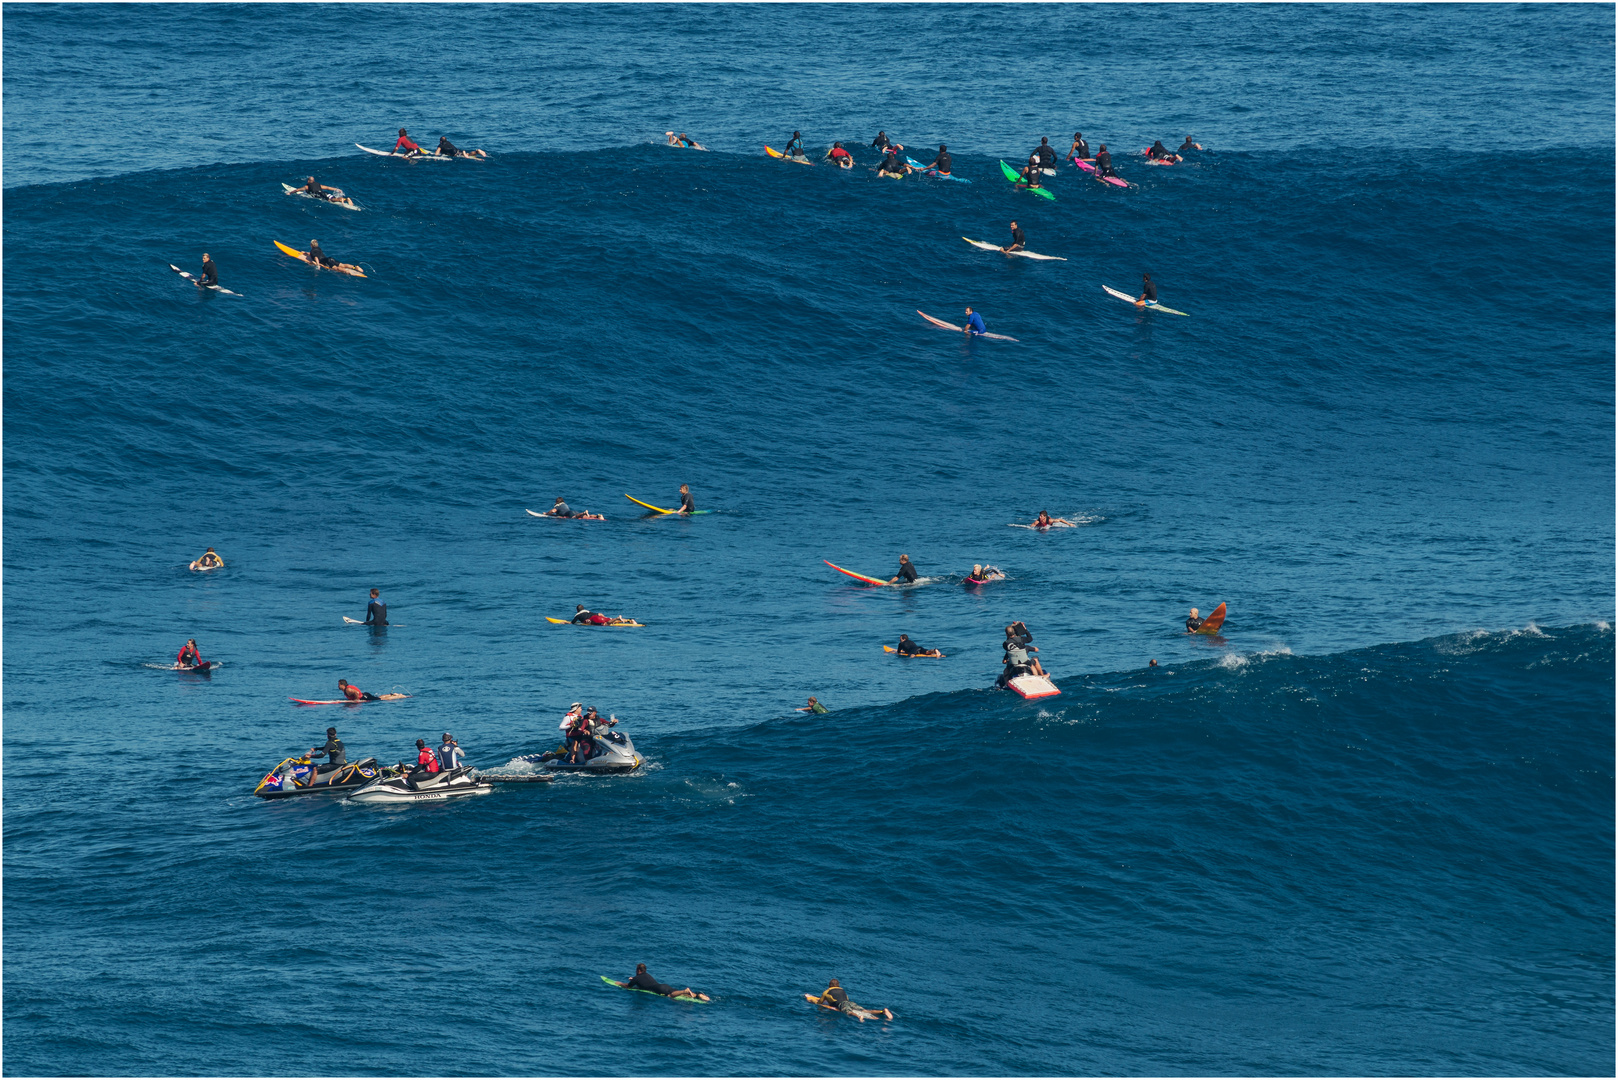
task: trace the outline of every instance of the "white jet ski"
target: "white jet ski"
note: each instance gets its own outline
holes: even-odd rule
[[[441,801],[456,797],[489,794],[493,789],[493,785],[470,775],[472,771],[471,767],[463,766],[437,773],[427,773],[424,769],[416,768],[403,775],[382,776],[348,796],[353,801],[384,803],[402,803],[432,801]]]
[[[544,764],[548,770],[585,773],[607,773],[630,772],[644,763],[627,735],[617,730],[605,730],[594,733],[591,756],[584,762],[578,764],[568,763],[566,751],[529,756],[519,760]]]

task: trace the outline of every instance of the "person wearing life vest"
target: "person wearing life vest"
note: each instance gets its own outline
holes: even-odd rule
[[[193,638],[188,640],[177,655],[176,665],[180,667],[197,667],[201,662],[197,646]]]
[[[311,749],[307,755],[310,759],[322,756],[327,757],[327,761],[317,766],[311,779],[321,774],[337,770],[346,764],[346,753],[343,742],[337,737],[337,730],[332,726],[326,729],[327,741],[320,747]]]
[[[594,748],[593,722],[598,715],[593,705],[589,710],[574,716],[567,732],[567,740],[570,745],[567,760],[569,764],[582,765],[587,762]]]
[[[442,743],[436,750],[440,771],[446,771],[459,767],[464,754],[450,733],[444,732],[442,738]]]
[[[406,154],[415,153],[422,153],[422,148],[408,137],[405,128],[401,127],[399,131],[399,137],[394,148],[394,153],[400,153],[402,149]]]
[[[891,1011],[885,1008],[879,1009],[869,1009],[851,1001],[846,992],[836,978],[830,980],[829,986],[817,1000],[817,1004],[836,1009],[863,1022],[881,1016],[891,1021],[893,1017]]]
[[[416,768],[412,770],[412,774],[436,774],[440,769],[437,756],[433,749],[427,746],[424,739],[416,739],[416,745],[418,752],[418,756]]]

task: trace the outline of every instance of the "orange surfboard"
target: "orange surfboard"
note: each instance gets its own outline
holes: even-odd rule
[[[1201,626],[1193,633],[1208,635],[1213,635],[1217,634],[1226,618],[1226,604],[1222,601],[1207,617]]]

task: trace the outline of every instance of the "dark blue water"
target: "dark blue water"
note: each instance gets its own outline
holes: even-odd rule
[[[1558,1074],[1612,1070],[1614,597],[1613,20],[1611,8],[7,7],[4,1022],[6,1073]],[[557,718],[576,699],[618,714],[649,763],[640,772],[400,809],[252,798],[263,771],[337,724],[351,753],[395,761],[447,729],[484,770],[553,746]],[[1042,204],[999,177],[1044,134],[1063,151],[1073,129],[1112,146],[1132,191],[1104,190],[1065,165]],[[1036,704],[990,689],[1008,621],[1026,620],[1063,694]],[[948,141],[965,184],[874,177],[876,129],[918,145]],[[488,162],[411,163],[360,154],[399,126],[490,150]],[[857,146],[852,172],[766,159],[792,129]],[[834,976],[897,1020],[862,1026],[802,1002]],[[639,962],[716,1000],[694,1007],[609,989]],[[339,677],[410,701],[306,711],[286,699],[330,696]],[[1133,289],[1147,269],[1186,319],[1131,310],[1100,287]],[[820,560],[887,577],[904,551],[927,579],[910,590],[866,590]],[[960,340],[915,314],[957,319],[968,303],[1018,343]],[[1191,133],[1209,149],[1175,168],[1147,168],[1128,152]],[[1013,217],[1055,262],[1008,260],[959,239],[1003,240]],[[274,250],[314,238],[369,278],[315,272]],[[356,197],[359,214],[281,194],[310,171]],[[667,506],[686,482],[710,516],[646,520],[623,493]],[[577,604],[640,618],[644,630],[552,627]],[[161,670],[188,636],[224,666],[208,680]],[[195,270],[205,249],[236,296],[197,293],[165,265]],[[1230,609],[1221,639],[1179,633],[1188,606]],[[398,626],[377,636],[350,625],[378,586]],[[948,657],[904,662],[879,651],[903,631]],[[1044,534],[1006,527],[1044,508],[1081,524]],[[606,522],[534,520],[558,494]],[[1010,576],[973,594],[958,578],[988,560]],[[708,154],[657,146],[670,125],[705,141]],[[212,544],[228,567],[197,576],[185,564]],[[834,709],[816,720],[791,711],[813,693]]]

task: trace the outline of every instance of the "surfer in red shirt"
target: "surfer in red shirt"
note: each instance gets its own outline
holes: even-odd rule
[[[399,137],[394,148],[394,153],[399,153],[402,151],[408,153],[422,153],[423,151],[419,145],[409,139],[405,128],[401,127],[399,130]]]
[[[197,646],[193,638],[188,640],[177,656],[176,664],[180,667],[195,667],[201,663]]]
[[[853,158],[840,141],[834,143],[832,148],[827,152],[826,157],[842,168],[853,168]]]

